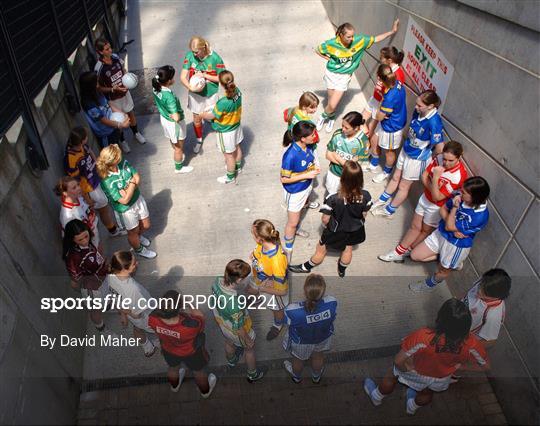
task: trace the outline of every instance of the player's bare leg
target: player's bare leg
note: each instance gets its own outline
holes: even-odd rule
[[[435,280],[439,282],[445,281],[448,277],[450,275],[451,269],[448,269],[444,267],[439,263],[437,267],[437,271],[435,273]]]
[[[437,259],[437,253],[435,253],[424,243],[426,242],[422,242],[414,248],[411,253],[411,259],[415,261],[422,262],[428,262],[433,261]]]
[[[223,153],[225,161],[226,167],[226,175],[219,178],[218,177],[218,181],[222,183],[234,183],[236,178],[236,151],[230,153]]]
[[[293,246],[297,228],[300,220],[301,212],[294,212],[288,211],[287,214],[288,214],[287,223],[285,227],[284,237],[285,243],[284,248],[290,262],[290,257],[292,253]]]
[[[175,165],[175,173],[188,173],[192,171],[193,167],[184,165],[184,140],[179,140],[174,143],[170,142],[173,149],[173,157]]]
[[[139,132],[137,124],[137,120],[133,110],[127,113],[130,121],[130,128],[136,140],[141,144],[145,144],[146,140],[143,135]]]
[[[130,230],[128,230],[127,238],[129,243],[133,249],[137,250],[141,245],[140,242],[140,236],[139,238],[140,233],[139,226],[137,226],[137,227]]]
[[[394,390],[398,382],[398,380],[396,376],[394,376],[393,369],[391,368],[389,369],[388,369],[380,384],[378,388],[379,388],[380,393],[385,396],[391,394]]]
[[[408,248],[413,244],[420,234],[422,229],[423,220],[423,216],[421,216],[416,213],[414,213],[413,219],[410,227],[405,235],[401,241],[401,246]]]
[[[327,250],[325,245],[322,245],[318,243],[316,247],[316,249],[315,253],[311,258],[310,260],[316,265],[318,265],[323,262],[327,254]]]
[[[104,325],[103,322],[103,316],[101,310],[90,310],[89,315],[92,322],[98,329],[102,327]]]
[[[149,357],[153,355],[155,353],[156,349],[154,345],[149,340],[145,331],[135,326],[133,326],[133,334],[136,339],[140,339],[138,341],[142,347],[145,354],[145,356]]]
[[[304,365],[304,362],[301,360],[293,356],[292,359],[292,365],[294,374],[298,377],[301,377]]]
[[[335,112],[345,92],[344,91],[334,90],[330,90],[329,88],[328,93],[328,101],[327,105],[325,109],[326,114],[330,117],[335,114]]]
[[[411,249],[413,249],[428,237],[435,229],[435,228],[431,226],[424,223],[422,223],[421,231],[417,238],[415,240],[411,245]]]
[[[203,370],[197,371],[193,371],[194,378],[197,386],[198,387],[201,394],[207,394],[210,390],[210,386],[208,378],[208,375],[204,369]]]
[[[139,235],[142,235],[145,231],[149,230],[151,225],[150,218],[148,217],[146,218],[141,220],[140,219],[138,228],[139,230]]]
[[[320,243],[317,243],[316,250],[314,254],[310,259],[302,264],[294,265],[290,265],[288,269],[293,272],[300,273],[307,273],[311,272],[311,269],[317,266],[322,263],[325,258],[327,254],[327,250],[325,245],[321,245]]]
[[[108,230],[116,228],[116,223],[113,221],[112,214],[111,210],[109,205],[105,205],[107,206],[97,209],[101,220],[104,225]]]
[[[235,170],[238,176],[238,173],[241,173],[242,169],[242,163],[243,155],[240,144],[239,146],[238,144],[234,153],[235,161]]]
[[[311,365],[313,373],[316,376],[321,374],[323,370],[324,364],[324,356],[323,352],[313,352],[311,356]]]

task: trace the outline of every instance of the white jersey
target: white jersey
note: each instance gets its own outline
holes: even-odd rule
[[[60,221],[62,228],[62,236],[67,223],[73,220],[77,219],[85,223],[96,235],[97,229],[98,218],[93,210],[86,202],[83,197],[79,197],[77,203],[72,203],[63,198],[62,199],[62,204],[60,212]]]
[[[147,307],[147,302],[151,297],[147,289],[131,277],[122,280],[113,274],[109,274],[106,279],[110,288],[123,299],[128,299],[132,302],[129,307],[133,314],[138,315],[142,313],[148,315],[152,310]]]
[[[488,341],[497,339],[502,324],[505,316],[505,303],[502,299],[492,302],[487,302],[478,297],[478,292],[480,283],[478,282],[469,290],[468,294],[464,297],[463,301],[469,308],[472,317],[471,332],[483,339]]]

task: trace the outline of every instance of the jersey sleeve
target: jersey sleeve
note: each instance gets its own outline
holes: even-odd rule
[[[373,44],[375,40],[375,38],[374,36],[362,35],[363,38],[365,49],[369,49]]]
[[[231,323],[233,330],[237,331],[238,330],[244,326],[245,320],[244,314],[242,310],[240,310],[230,315],[232,316],[231,317]]]
[[[425,171],[426,172],[429,174],[431,174],[434,167],[436,167],[438,164],[436,157],[435,159],[434,157],[426,168]]]
[[[77,258],[69,253],[66,259],[66,268],[70,277],[74,282],[78,282],[80,281],[82,277],[82,273],[80,269],[77,264]]]
[[[212,114],[214,115],[215,119],[220,120],[225,112],[220,101],[221,99],[215,104]]]
[[[330,56],[328,52],[327,41],[326,41],[317,46],[317,50],[319,53],[325,56]]]
[[[214,52],[215,58],[215,63],[216,73],[219,74],[225,70],[225,65],[222,58],[221,59],[220,55]]]
[[[430,143],[432,147],[438,144],[443,142],[443,126],[442,122],[439,117],[438,119],[432,120],[431,119],[430,126]]]
[[[79,157],[71,154],[68,152],[66,152],[66,156],[65,169],[66,174],[72,177],[76,177],[80,176],[81,172]]]
[[[340,132],[339,131],[335,131],[327,146],[327,150],[331,152],[335,152],[336,150],[336,140]]]
[[[153,315],[149,315],[148,320],[148,326],[154,330],[156,329],[157,322],[155,317]]]
[[[471,343],[468,349],[467,355],[467,361],[478,364],[478,365],[483,366],[488,362],[488,358],[487,353],[483,345],[479,342],[477,338],[473,336],[470,336]]]
[[[332,194],[326,198],[320,210],[320,213],[322,213],[326,215],[331,215],[334,208],[335,208],[337,195],[336,194]]]
[[[290,152],[291,148],[289,148],[284,154],[282,159],[281,172],[281,177],[291,178],[293,171],[293,159],[291,154],[290,156]]]
[[[405,74],[403,68],[400,66],[399,66],[395,73],[396,79],[402,83],[402,85],[405,81]]]
[[[450,197],[454,190],[454,187],[453,187],[451,182],[443,176],[442,175],[439,179],[438,184],[439,190],[446,198]]]
[[[175,96],[171,91],[170,95],[166,96],[167,97],[162,97],[163,102],[164,100],[164,105],[167,110],[170,114],[178,113],[179,111],[178,109],[176,100]]]
[[[286,256],[282,255],[278,251],[278,254],[273,257],[272,268],[272,272],[274,284],[274,288],[277,290],[284,290],[288,289],[287,279],[287,263]]]
[[[395,96],[394,94],[397,93],[393,90],[391,90],[385,94],[381,103],[380,110],[382,112],[386,115],[390,115],[393,111],[394,110]]]
[[[105,115],[101,109],[96,106],[94,106],[87,110],[87,113],[90,118],[94,121],[97,122],[101,120],[102,118],[106,118]]]
[[[117,202],[122,198],[122,196],[119,191],[119,189],[115,186],[117,185],[111,185],[105,178],[100,184],[102,189],[108,197]]]
[[[132,176],[138,173],[137,169],[130,163],[126,160],[126,165]]]
[[[364,206],[363,207],[363,211],[366,212],[370,210],[372,206],[372,199],[371,195],[368,191],[362,190],[363,198],[363,202]]]
[[[503,320],[503,309],[489,309],[487,313],[484,325],[480,329],[477,333],[479,337],[487,341],[492,340],[497,340]]]
[[[401,350],[403,350],[408,357],[412,357],[416,353],[421,352],[428,347],[429,342],[426,338],[426,329],[420,329],[410,334],[403,339],[401,346]]]
[[[459,215],[459,209],[456,213],[456,218],[455,226],[458,231],[465,235],[473,235],[483,229],[488,222],[485,220],[479,220],[479,218],[473,217],[471,221],[467,216],[461,219],[457,219],[457,217],[463,215]]]
[[[186,70],[190,68],[190,64],[189,51],[185,56],[183,60],[182,66],[183,67],[181,68]]]

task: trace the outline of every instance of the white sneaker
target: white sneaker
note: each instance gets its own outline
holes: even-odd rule
[[[300,383],[302,379],[295,375],[291,362],[287,360],[286,359],[283,363],[285,370],[290,374],[292,379],[294,383]]]
[[[141,234],[142,235],[139,235],[140,244],[145,247],[149,247],[151,243],[151,240],[147,238]]]
[[[400,255],[395,252],[395,250],[391,250],[393,251],[387,253],[383,255],[378,255],[378,259],[385,262],[390,262],[403,263],[404,261],[404,256]]]
[[[331,133],[333,130],[334,125],[335,123],[335,119],[329,119],[326,125],[325,130],[327,133]]]
[[[406,397],[406,413],[411,416],[415,414],[419,407],[415,402],[415,397],[416,399],[417,392],[411,388],[407,388]]]
[[[182,384],[186,374],[186,372],[185,368],[180,368],[179,371],[179,381],[177,386],[176,387],[172,387],[171,385],[171,391],[176,393],[177,392],[178,392]]]
[[[127,141],[123,140],[125,141],[120,141],[119,144],[122,150],[125,154],[127,154],[131,152],[131,150]]]
[[[139,252],[135,251],[136,254],[140,256],[148,259],[152,259],[156,257],[157,255],[157,253],[143,246],[142,245],[142,250]]]
[[[225,184],[236,183],[236,178],[231,179],[226,175],[216,178],[219,183]]]
[[[383,172],[378,174],[371,180],[375,183],[381,183],[388,179],[388,178],[390,175],[386,173]]]
[[[200,152],[202,145],[203,142],[198,140],[195,145],[193,149],[193,151],[196,155],[197,154]]]
[[[143,135],[139,132],[136,132],[134,136],[138,143],[142,144],[146,144],[147,141],[146,140]]]
[[[115,232],[113,233],[109,233],[109,236],[112,237],[124,236],[127,235],[127,230],[117,227]]]
[[[189,173],[193,171],[193,167],[191,166],[182,166],[182,168],[180,169],[175,169],[175,174],[184,174]]]
[[[300,228],[297,228],[295,235],[304,238],[309,238],[309,236],[310,234],[306,231]]]
[[[150,357],[156,352],[156,348],[148,338],[147,339],[142,345],[143,350],[146,357]]]
[[[373,216],[379,216],[388,219],[393,219],[394,215],[393,213],[389,213],[386,209],[385,205],[384,207],[375,208],[374,210],[372,207],[371,212]]]
[[[324,123],[326,119],[321,115],[318,119],[316,125],[316,129],[317,131],[321,131],[323,127]]]
[[[217,377],[212,373],[208,374],[209,390],[206,394],[202,394],[201,392],[201,396],[205,399],[206,399],[210,396],[214,389],[216,385],[217,381]]]
[[[375,166],[373,166],[370,162],[369,164],[366,168],[366,171],[373,173],[380,173],[382,172],[382,168],[379,165]]]
[[[385,207],[387,204],[391,202],[392,198],[390,198],[386,201],[382,201],[379,199],[377,199],[372,205],[372,209],[370,210],[376,209],[381,207]]]
[[[409,289],[414,292],[418,293],[423,292],[431,292],[435,290],[438,286],[443,284],[445,283],[444,281],[439,284],[436,286],[432,287],[428,286],[425,282],[425,280],[422,280],[417,282],[409,284]]]
[[[318,209],[320,207],[320,203],[315,201],[312,201],[304,206],[305,208],[310,209]]]

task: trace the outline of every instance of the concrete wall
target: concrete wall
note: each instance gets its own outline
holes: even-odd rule
[[[497,346],[490,353],[493,360],[493,382],[509,420],[515,423],[538,423],[538,391],[540,330],[536,308],[540,299],[539,262],[539,129],[538,78],[539,2],[441,1],[392,0],[376,2],[323,1],[332,22],[336,25],[348,21],[364,34],[377,34],[390,30],[394,18],[400,18],[402,27],[389,43],[402,49],[409,14],[420,25],[455,68],[444,109],[445,125],[450,137],[464,143],[466,163],[473,173],[485,177],[493,190],[490,198],[491,220],[488,228],[479,235],[466,268],[454,276],[451,286],[454,293],[460,297],[478,275],[495,266],[504,268],[513,276],[513,290],[507,305],[507,318]],[[367,95],[373,90],[373,82],[367,73],[373,74],[377,65],[373,58],[366,54],[357,75]],[[382,44],[370,50],[376,58]],[[409,106],[415,95],[409,93]]]
[[[79,115],[74,116],[68,113],[65,88],[59,72],[34,100],[34,114],[51,167],[43,173],[31,173],[25,154],[26,135],[20,118],[0,141],[0,258],[1,262],[0,279],[0,424],[73,424],[76,420],[82,372],[83,348],[49,351],[40,347],[40,334],[56,336],[62,333],[77,336],[84,335],[86,328],[86,313],[73,311],[51,314],[40,310],[40,298],[45,297],[74,297],[78,294],[71,290],[61,255],[60,229],[58,216],[60,204],[52,189],[57,179],[63,175],[62,159],[66,140],[71,128],[76,125],[86,125],[84,118]],[[87,68],[86,59],[88,53],[85,43],[69,58],[75,79]],[[115,5],[112,11],[117,29],[120,23]],[[102,35],[102,27],[98,25],[94,34]]]

